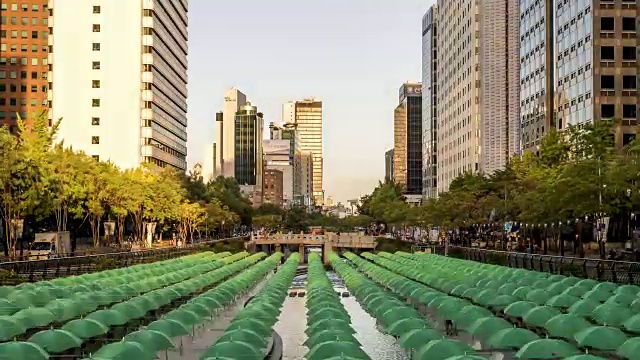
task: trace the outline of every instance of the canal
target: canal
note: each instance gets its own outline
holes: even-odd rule
[[[356,332],[355,336],[362,345],[363,350],[374,360],[405,360],[409,358],[396,343],[394,338],[380,332],[376,326],[376,320],[366,313],[353,296],[340,299],[343,305],[350,315],[353,328]],[[307,326],[306,319],[306,297],[287,297],[283,306],[283,310],[279,320],[275,325],[275,329],[280,335],[283,341],[284,360],[296,360],[303,359],[308,350],[303,344],[306,340],[305,330]],[[337,291],[344,292],[348,291],[342,282],[334,272],[328,272],[328,276]],[[306,274],[295,277],[292,288],[304,290],[306,283]]]

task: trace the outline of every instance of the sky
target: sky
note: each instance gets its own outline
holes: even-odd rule
[[[222,110],[224,90],[235,86],[247,95],[249,101],[265,114],[265,127],[271,122],[280,122],[282,102],[310,97],[320,98],[323,102],[324,187],[328,196],[343,203],[371,192],[384,175],[384,152],[393,147],[393,111],[398,103],[398,91],[402,82],[421,80],[421,19],[433,0],[237,0],[233,1],[191,0],[189,6],[188,164],[192,166],[203,159],[206,145],[214,142],[215,113]]]

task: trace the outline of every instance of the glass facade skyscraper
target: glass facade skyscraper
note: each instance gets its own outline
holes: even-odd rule
[[[437,62],[437,48],[436,44],[437,32],[437,6],[432,6],[424,15],[422,21],[422,141],[423,183],[422,190],[424,198],[433,198],[437,197],[437,89],[437,74],[436,70]]]
[[[406,195],[422,195],[422,94],[422,83],[405,83],[400,88],[399,103],[394,112],[394,181],[402,186]]]
[[[263,148],[262,144],[263,122],[263,114],[257,112],[257,108],[248,103],[237,111],[235,119],[235,141],[234,164],[234,176],[239,185],[249,185],[262,187],[263,163]]]

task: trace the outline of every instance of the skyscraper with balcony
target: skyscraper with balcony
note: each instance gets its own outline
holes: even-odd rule
[[[436,44],[437,34],[437,6],[433,5],[425,14],[422,19],[422,150],[423,172],[423,183],[422,190],[424,198],[437,198],[437,81],[438,75],[436,70],[437,62],[437,48]]]
[[[51,36],[50,73],[49,80],[52,85],[49,97],[52,118],[63,118],[58,136],[65,144],[101,160],[109,160],[122,168],[133,168],[144,162],[186,170],[187,140],[187,0],[49,0],[53,17],[48,23],[56,32]]]
[[[422,176],[423,172],[422,159],[422,97],[421,93],[422,89],[422,84],[418,82],[406,82],[400,87],[399,94],[399,104],[394,111],[394,147],[393,178],[395,182],[402,186],[405,196],[422,197]]]
[[[0,126],[7,125],[14,134],[17,130],[16,121],[18,115],[25,120],[32,113],[46,109],[48,105],[47,95],[48,91],[49,49],[48,43],[49,33],[49,17],[48,0],[32,0],[16,1],[0,0],[0,8]]]

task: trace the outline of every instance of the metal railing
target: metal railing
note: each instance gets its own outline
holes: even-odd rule
[[[449,256],[485,263],[530,270],[597,280],[623,284],[633,284],[640,285],[640,262],[634,262],[558,256],[491,250],[475,248],[451,246],[449,250]]]
[[[230,238],[202,241],[180,247],[169,247],[97,254],[38,260],[0,262],[0,285],[13,285],[20,282],[31,282],[75,275],[151,262],[166,260],[194,253],[216,243],[237,240],[247,240],[246,236]]]

